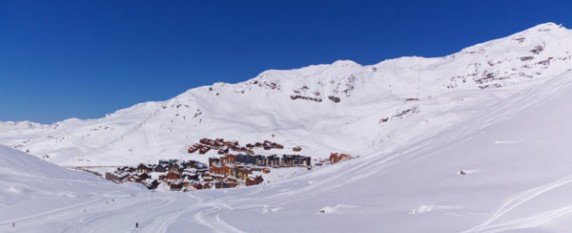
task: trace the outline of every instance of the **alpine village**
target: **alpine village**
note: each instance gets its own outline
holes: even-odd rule
[[[161,160],[156,164],[140,164],[136,166],[126,166],[118,167],[114,171],[105,173],[104,178],[117,183],[133,182],[142,184],[151,190],[186,191],[205,189],[211,189],[232,188],[244,186],[258,185],[264,182],[263,174],[269,174],[273,169],[292,168],[304,168],[310,171],[316,166],[321,166],[336,163],[353,158],[350,154],[340,153],[331,153],[327,160],[315,160],[313,165],[310,156],[301,155],[302,149],[299,145],[292,148],[293,155],[284,153],[280,156],[274,153],[267,155],[255,154],[254,149],[259,148],[269,152],[273,150],[284,150],[284,146],[280,144],[266,140],[262,142],[251,143],[241,146],[238,141],[227,141],[221,138],[213,139],[204,138],[188,148],[188,154],[206,155],[209,151],[214,150],[218,156],[211,156],[208,160],[208,164],[193,160]]]

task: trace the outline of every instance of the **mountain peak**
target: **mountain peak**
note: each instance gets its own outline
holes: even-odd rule
[[[337,67],[348,67],[361,66],[361,65],[351,60],[338,60],[331,64]]]
[[[560,24],[557,24],[553,22],[548,22],[546,23],[540,24],[533,27],[528,30],[540,31],[544,31],[559,30],[566,30],[566,28]]]

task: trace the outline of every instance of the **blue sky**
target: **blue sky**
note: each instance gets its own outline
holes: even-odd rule
[[[337,1],[270,1],[266,0],[228,1],[87,1],[81,0],[57,1],[0,0],[0,121],[13,120],[29,120],[48,123],[72,117],[95,118],[139,102],[168,99],[188,89],[221,81],[234,83],[246,80],[267,69],[290,69],[312,64],[329,63],[341,59],[350,59],[362,64],[372,64],[388,58],[412,55],[432,57],[446,55],[473,44],[500,37],[549,21],[572,26],[572,1],[490,1],[484,0],[442,1]]]

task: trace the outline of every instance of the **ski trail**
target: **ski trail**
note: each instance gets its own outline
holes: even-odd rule
[[[535,215],[529,217],[518,219],[504,223],[494,225],[490,225],[481,229],[479,232],[486,233],[496,233],[516,230],[521,229],[527,229],[537,227],[555,220],[568,215],[572,214],[572,205],[561,208],[555,209],[548,211]]]
[[[220,215],[234,209],[230,206],[225,204],[217,203],[213,203],[215,204],[207,205],[211,207],[205,210],[200,211],[194,216],[197,222],[209,228],[214,232],[219,233],[244,233],[244,232],[228,224],[221,219]]]
[[[170,211],[170,213],[156,217],[151,223],[145,223],[146,227],[144,228],[144,232],[155,233],[166,233],[170,225],[174,222],[181,216],[189,213],[201,207],[202,205],[203,199],[192,195],[188,196],[198,201],[198,202],[193,205],[188,205],[190,204],[185,203],[181,206],[190,206],[189,208],[185,208],[181,210],[177,211]]]
[[[66,227],[62,232],[111,232],[120,228],[124,228],[131,229],[136,222],[157,216],[160,212],[155,215],[153,211],[161,210],[162,209],[167,210],[170,205],[174,203],[174,201],[170,199],[146,199],[135,202],[129,202],[129,204],[109,211],[99,211],[99,212],[87,215],[75,221],[75,223]],[[147,202],[153,202],[155,205],[151,208],[143,207]]]
[[[496,210],[490,218],[484,222],[470,229],[464,231],[461,233],[480,232],[489,232],[483,230],[490,228],[492,223],[496,221],[502,217],[506,214],[518,207],[535,198],[541,195],[559,187],[566,185],[572,182],[572,175],[558,180],[526,191],[511,198],[507,201],[500,207]],[[533,222],[535,221],[528,220],[527,221]],[[541,217],[540,215],[537,217]]]
[[[23,217],[0,222],[0,225],[10,225],[14,222],[25,222],[32,221],[38,219],[44,219],[48,217],[54,217],[54,215],[59,214],[65,215],[75,209],[82,209],[80,208],[99,202],[101,202],[105,199],[97,199],[89,201],[80,203],[52,210],[36,214]]]

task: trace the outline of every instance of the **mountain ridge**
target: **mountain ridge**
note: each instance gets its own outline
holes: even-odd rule
[[[234,140],[253,141],[274,138],[290,147],[301,145],[308,147],[307,153],[323,158],[331,151],[342,151],[355,154],[365,154],[388,147],[396,140],[410,140],[423,136],[425,131],[437,131],[464,120],[473,112],[472,107],[491,104],[565,72],[571,70],[572,33],[567,29],[553,23],[545,23],[505,37],[468,47],[448,56],[432,58],[406,57],[386,60],[376,64],[364,66],[349,60],[340,60],[329,64],[313,65],[293,70],[268,70],[249,80],[235,84],[221,83],[190,89],[166,101],[146,102],[115,111],[99,119],[80,120],[74,118],[46,125],[29,122],[0,122],[0,142],[62,165],[119,164],[147,161],[167,157],[182,158],[186,147],[202,137],[227,137]],[[401,132],[400,128],[407,128],[407,132]]]

